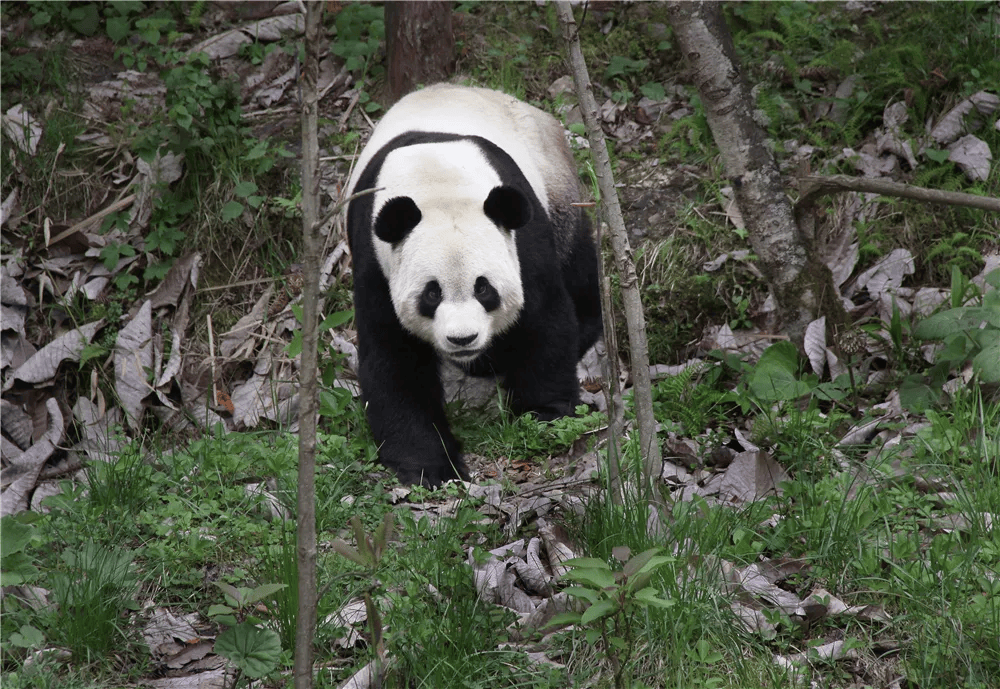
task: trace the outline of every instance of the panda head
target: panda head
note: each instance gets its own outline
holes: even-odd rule
[[[504,184],[479,147],[467,141],[409,146],[392,151],[383,163],[374,200],[373,241],[397,317],[406,330],[433,345],[442,356],[459,364],[474,361],[494,339],[515,323],[525,302],[514,232],[530,223],[533,214],[531,202],[518,188]]]

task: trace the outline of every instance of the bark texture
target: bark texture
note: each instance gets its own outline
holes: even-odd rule
[[[303,297],[303,347],[301,356],[299,418],[299,461],[297,487],[297,529],[298,605],[294,662],[294,685],[296,689],[309,689],[312,685],[312,651],[316,612],[316,566],[315,479],[316,426],[318,407],[317,363],[318,353],[319,258],[321,247],[318,222],[319,214],[317,112],[317,88],[321,46],[323,1],[306,2],[305,57],[301,78],[302,106],[302,195],[304,272]]]
[[[454,50],[455,44],[452,26],[452,3],[436,1],[426,2],[412,2],[397,1],[385,3],[385,21],[387,52],[389,94],[392,104],[411,91],[419,84],[429,84],[445,80],[453,73],[455,64]]]
[[[632,362],[633,398],[637,418],[644,465],[645,483],[649,489],[662,470],[662,460],[652,405],[648,350],[645,328],[645,322],[633,256],[626,231],[612,172],[610,161],[593,90],[577,34],[577,29],[570,5],[566,2],[556,2],[557,10],[569,48],[570,60],[582,115],[587,131],[601,195],[601,208],[609,227],[609,237],[619,274]],[[611,344],[614,340],[606,334],[606,343]],[[609,350],[609,356],[617,358],[617,353]],[[617,387],[618,382],[616,378],[610,384]]]
[[[754,99],[741,73],[733,44],[718,2],[670,2],[669,7],[672,24],[681,50],[691,68],[715,142],[720,150],[726,174],[733,186],[737,202],[748,230],[750,242],[777,303],[784,331],[801,348],[806,325],[820,315],[826,315],[830,331],[847,321],[829,270],[813,253],[809,238],[799,231],[789,199],[763,129],[754,119]]]

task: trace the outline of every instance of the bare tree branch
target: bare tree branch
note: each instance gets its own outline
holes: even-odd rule
[[[297,493],[297,532],[298,604],[294,661],[294,685],[296,689],[309,689],[312,685],[312,650],[316,611],[316,564],[315,479],[316,427],[318,404],[317,364],[318,352],[319,255],[322,248],[317,226],[319,214],[317,111],[317,87],[320,59],[323,3],[319,1],[306,2],[305,57],[301,81],[302,105],[302,193],[304,281],[303,288],[303,330],[300,377],[299,432],[299,463]]]
[[[806,176],[799,178],[799,185],[802,193],[795,205],[797,214],[803,209],[812,207],[817,199],[826,195],[847,191],[870,193],[911,199],[926,202],[975,208],[989,211],[1000,212],[1000,199],[959,192],[936,190],[880,179],[858,178],[845,175],[833,175],[829,176]]]
[[[609,239],[616,259],[627,324],[632,365],[633,395],[644,462],[645,488],[651,491],[654,479],[662,472],[662,459],[652,407],[648,351],[644,317],[635,266],[615,186],[606,144],[591,83],[580,45],[576,26],[569,3],[557,1],[556,6],[569,48],[570,60],[582,115],[587,130],[602,200],[601,207],[610,228]],[[611,380],[610,385],[617,386],[618,380]],[[606,332],[606,342],[611,341]]]

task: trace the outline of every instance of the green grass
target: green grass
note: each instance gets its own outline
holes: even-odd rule
[[[566,522],[579,554],[611,561],[613,548],[627,546],[635,553],[657,546],[671,558],[651,583],[673,607],[646,610],[632,621],[638,652],[626,669],[631,686],[662,686],[663,682],[706,687],[786,686],[788,680],[770,656],[800,652],[816,639],[843,636],[862,652],[877,655],[890,647],[895,670],[919,687],[987,687],[1000,668],[994,633],[999,621],[1000,534],[986,521],[1000,500],[996,476],[1000,460],[1000,402],[969,391],[928,412],[929,425],[891,450],[871,454],[869,447],[830,461],[844,422],[807,404],[749,405],[730,409],[717,434],[743,414],[772,430],[760,438],[791,475],[781,494],[732,508],[702,499],[667,503],[654,531],[648,530],[648,511],[633,493],[617,504],[599,490],[579,520]],[[141,647],[139,600],[204,614],[223,597],[213,581],[240,587],[286,584],[254,618],[281,638],[278,671],[290,664],[296,606],[293,526],[272,522],[260,498],[243,490],[246,483],[271,480],[274,495],[294,513],[295,438],[278,432],[207,437],[172,452],[125,447],[116,465],[92,467],[86,494],[65,484],[66,495],[49,499],[50,513],[35,517],[35,533],[25,551],[39,568],[29,583],[50,589],[58,608],[40,613],[5,597],[3,624],[5,682],[17,686],[109,686],[125,677],[139,678],[151,669]],[[318,483],[321,542],[342,534],[349,517],[357,514],[369,533],[392,510],[401,536],[371,573],[324,549],[320,555],[321,620],[364,592],[371,592],[383,616],[386,646],[394,660],[390,681],[425,687],[448,686],[474,678],[472,686],[565,687],[602,677],[596,686],[611,686],[604,651],[581,631],[563,630],[546,645],[566,669],[545,668],[502,646],[514,615],[483,602],[475,592],[467,550],[504,542],[495,525],[481,519],[474,502],[460,503],[456,513],[435,523],[390,505],[371,479],[371,438],[354,433],[321,438]],[[875,606],[888,616],[880,623],[828,616],[810,627],[763,606],[774,628],[766,633],[749,633],[734,619],[724,571],[771,559],[800,563],[800,571],[782,584],[800,598],[820,586],[850,605]],[[505,439],[491,451],[536,444],[547,425],[498,418],[481,425],[484,438]],[[9,640],[37,628],[45,642],[72,650],[71,664],[20,667],[28,649]],[[667,398],[699,400],[711,411],[713,393],[692,394],[691,381],[661,384],[661,415],[677,409]],[[346,649],[353,660],[339,672],[321,674],[319,686],[334,686],[372,657],[370,648]],[[853,677],[849,666],[837,661],[818,664],[812,671],[836,687]],[[317,661],[322,663],[345,630],[323,623],[317,630]],[[720,391],[732,383],[704,374],[698,386]],[[635,446],[629,443],[625,455],[634,464]]]

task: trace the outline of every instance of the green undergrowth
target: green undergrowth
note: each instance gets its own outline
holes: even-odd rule
[[[838,389],[805,375],[783,342],[752,365],[729,356],[656,384],[655,411],[662,427],[699,440],[704,454],[690,458],[689,470],[711,467],[712,450],[729,442],[732,424],[739,423],[789,473],[778,494],[731,506],[703,497],[684,500],[661,484],[659,508],[647,508],[630,473],[618,501],[605,480],[578,517],[556,513],[582,562],[577,587],[628,571],[629,554],[656,558],[641,588],[616,588],[624,608],[607,599],[577,626],[560,632],[543,646],[564,668],[539,666],[505,645],[514,615],[479,598],[469,560],[509,540],[455,485],[438,495],[415,492],[412,499],[455,501],[440,520],[391,504],[374,464],[375,450],[354,402],[336,406],[326,422],[336,431],[320,435],[316,511],[321,542],[374,538],[380,556],[357,562],[320,548],[317,663],[348,655],[350,661],[319,673],[316,686],[337,686],[372,657],[372,644],[331,651],[348,630],[331,615],[349,601],[369,597],[368,638],[384,645],[392,659],[389,681],[412,686],[455,686],[474,676],[485,686],[564,687],[600,677],[597,686],[655,687],[670,684],[701,687],[792,686],[788,675],[771,661],[774,654],[794,655],[832,635],[922,687],[987,687],[1000,668],[994,633],[999,619],[1000,539],[991,519],[1000,498],[1000,401],[975,387],[925,408],[926,425],[876,453],[871,446],[835,448],[853,417],[831,405]],[[140,635],[154,605],[177,613],[198,612],[217,646],[249,678],[280,686],[291,662],[297,602],[294,523],[280,518],[295,513],[296,437],[272,432],[208,436],[175,451],[129,443],[111,463],[88,466],[88,488],[65,481],[60,494],[46,499],[47,511],[4,520],[3,583],[44,586],[55,606],[37,609],[5,596],[2,623],[5,686],[42,687],[63,679],[67,686],[105,686],[146,676],[154,667]],[[802,599],[819,587],[849,604],[885,613],[879,622],[826,615],[811,626],[763,604],[767,627],[751,634],[736,618],[730,604],[740,598],[725,585],[733,569],[770,561],[797,564],[782,586]],[[536,462],[565,449],[603,420],[589,415],[554,424],[480,415],[480,449],[491,456],[508,454]],[[846,662],[819,662],[807,670],[830,687],[846,686],[859,672]],[[69,649],[72,660],[20,665],[32,650],[54,646]],[[636,442],[624,445],[626,472],[639,465]],[[458,426],[467,444],[478,440]]]

